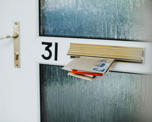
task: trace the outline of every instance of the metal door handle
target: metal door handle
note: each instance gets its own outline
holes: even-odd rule
[[[14,25],[14,34],[12,35],[8,35],[0,37],[0,40],[12,38],[14,41],[14,63],[15,67],[19,68],[20,66],[20,26],[19,22],[15,22]]]

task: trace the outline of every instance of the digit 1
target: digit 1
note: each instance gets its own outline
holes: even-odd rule
[[[54,60],[57,61],[58,59],[58,43],[55,43],[55,53]]]

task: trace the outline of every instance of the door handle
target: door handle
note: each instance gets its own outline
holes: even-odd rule
[[[12,38],[14,42],[14,65],[16,68],[20,68],[20,23],[19,22],[15,22],[14,25],[14,29],[13,27],[14,31],[13,35],[8,35],[0,37],[0,40],[7,39],[8,39]]]

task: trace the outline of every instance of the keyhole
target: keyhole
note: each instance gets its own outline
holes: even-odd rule
[[[20,54],[16,53],[15,60],[19,60],[19,55]]]

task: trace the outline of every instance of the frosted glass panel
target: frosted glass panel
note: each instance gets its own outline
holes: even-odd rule
[[[91,38],[105,38],[139,40],[145,40],[145,26],[143,23],[143,17],[144,19],[146,12],[145,14],[146,2],[150,0],[40,0],[40,35],[47,36],[57,36]]]
[[[60,66],[40,65],[40,71],[41,105],[41,122],[147,122],[151,122],[152,120],[151,116],[152,108],[152,80],[151,82],[152,77],[143,75],[135,74],[117,73],[111,72],[103,77],[97,77],[95,80],[91,81],[84,80],[69,76],[67,76],[67,71],[62,70]]]

